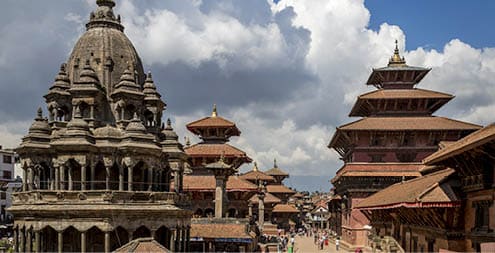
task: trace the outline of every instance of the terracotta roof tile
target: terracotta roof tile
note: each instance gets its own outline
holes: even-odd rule
[[[266,193],[265,195],[264,202],[265,204],[272,203],[280,203],[281,201],[280,199],[269,193]],[[259,199],[257,195],[253,195],[249,200],[250,202],[254,204],[258,204],[259,203]]]
[[[446,146],[442,149],[436,152],[424,159],[424,164],[431,165],[437,163],[449,158],[460,154],[466,151],[483,145],[487,143],[495,141],[495,124],[490,124],[492,125],[487,126],[482,129],[475,132],[451,144]]]
[[[202,175],[201,176],[197,175],[185,175],[183,178],[183,185],[184,191],[214,191],[216,183],[214,176]],[[258,187],[246,180],[242,179],[237,176],[229,176],[226,187],[228,191],[257,191]]]
[[[267,192],[272,193],[295,193],[295,191],[290,189],[287,187],[283,185],[266,185]]]
[[[442,117],[436,117],[367,117],[341,126],[337,129],[345,131],[348,130],[378,130],[389,131],[412,130],[477,130],[481,128],[481,126],[451,119]]]
[[[238,176],[243,179],[252,181],[261,180],[271,182],[276,180],[271,176],[266,174],[266,173],[259,171],[252,170],[248,172],[245,173],[245,174]]]
[[[392,185],[378,192],[363,200],[355,206],[356,208],[363,209],[383,209],[401,207],[417,207],[440,206],[448,207],[458,205],[459,198],[456,195],[449,184],[445,183],[447,178],[455,172],[453,169],[449,168],[410,180]]]
[[[133,252],[137,253],[160,252],[168,253],[173,251],[171,251],[167,249],[159,243],[152,238],[140,238],[133,240],[119,248],[114,251],[114,252],[119,253],[126,253]]]
[[[450,99],[454,97],[449,94],[444,93],[435,91],[413,88],[415,89],[380,89],[360,95],[357,99],[385,99],[389,98],[393,99],[410,98],[441,98]]]
[[[230,121],[219,116],[214,116],[216,117],[206,117],[196,121],[190,123],[186,125],[187,129],[196,134],[199,134],[194,130],[196,129],[207,128],[231,128],[231,130],[230,135],[235,136],[239,136],[241,132],[240,131],[234,123]]]
[[[247,234],[246,225],[244,224],[197,224],[193,223],[191,226],[190,235],[191,237],[212,238],[233,238],[252,239],[251,235]]]
[[[264,172],[268,175],[275,176],[288,176],[290,175],[286,172],[277,167],[275,167],[271,169]]]
[[[298,213],[299,211],[294,206],[287,204],[279,204],[275,205],[272,212],[275,213]]]
[[[241,150],[228,144],[215,144],[199,143],[185,148],[185,153],[192,157],[203,157],[208,156],[215,157],[220,156],[223,154],[227,157],[245,157],[248,161],[252,161],[251,160],[244,151]]]

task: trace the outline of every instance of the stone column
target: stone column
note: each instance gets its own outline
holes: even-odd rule
[[[187,252],[188,252],[187,248],[188,242],[188,231],[187,227],[184,227],[183,230],[183,242],[182,251]]]
[[[124,173],[123,166],[119,166],[119,191],[123,191],[124,189]]]
[[[187,226],[186,235],[186,239],[185,243],[186,247],[185,248],[185,252],[189,252],[190,250],[190,226]]]
[[[110,233],[109,231],[105,231],[105,241],[104,243],[105,253],[109,253],[110,251]]]
[[[35,234],[35,247],[34,251],[38,253],[41,252],[41,247],[40,242],[41,244],[40,235],[40,231],[38,230],[34,232]]]
[[[95,165],[90,167],[90,186],[91,190],[94,190],[95,188],[95,171],[96,163]]]
[[[152,191],[153,183],[153,168],[151,167],[149,168],[148,169],[148,191]]]
[[[32,252],[32,237],[31,235],[32,229],[27,229],[26,232],[26,252]]]
[[[60,190],[65,190],[65,181],[66,181],[65,177],[65,173],[66,167],[65,165],[60,165]]]
[[[81,189],[82,191],[86,190],[86,167],[85,165],[81,165]],[[93,181],[92,179],[91,183]]]
[[[81,253],[85,253],[86,251],[86,231],[82,231],[84,232],[81,232]]]
[[[28,180],[27,178],[28,184],[28,190],[31,191],[33,190],[34,178],[33,172],[33,168],[31,166],[29,167],[28,168]]]
[[[250,202],[249,201],[248,208],[248,216],[251,217],[253,216],[253,204]]]
[[[128,169],[128,191],[132,191],[133,189],[133,177],[132,179],[133,173],[133,169],[134,168],[130,167]]]
[[[226,178],[225,176],[215,176],[216,181],[215,196],[215,218],[222,218],[224,214],[224,193]]]
[[[18,230],[19,230],[17,226],[13,231],[14,245],[14,252],[20,252],[19,247],[19,240],[18,236],[19,236]]]
[[[265,197],[263,193],[262,193],[258,195],[259,200],[258,205],[258,216],[259,220],[258,221],[258,225],[261,233],[263,231],[264,219],[264,197]]]
[[[63,252],[63,231],[58,231],[58,252],[61,253]]]
[[[25,235],[26,229],[24,228],[22,229],[20,229],[19,234],[20,232],[20,237],[19,252],[25,252]]]
[[[110,190],[110,179],[111,167],[113,166],[105,166],[106,173],[105,182],[105,188],[106,190]]]
[[[176,230],[172,228],[170,230],[170,248],[169,250],[173,252],[175,252],[175,238]]]
[[[174,178],[174,187],[175,192],[179,193],[180,191],[180,185],[179,187],[180,181],[180,177],[179,170],[173,169],[172,171]]]
[[[72,171],[72,169],[73,171],[72,166],[68,166],[68,189],[69,191],[73,190],[73,184],[72,173],[73,175]]]
[[[55,167],[55,190],[59,190],[60,188],[60,166],[58,165],[56,166]]]
[[[23,182],[22,187],[22,191],[27,191],[28,187],[27,186],[28,181],[27,183],[27,168],[23,168],[23,173],[22,180]]]
[[[182,228],[177,228],[176,233],[176,238],[175,242],[176,244],[175,249],[176,247],[177,252],[181,252],[182,251],[181,246],[182,230]]]
[[[54,189],[55,191],[54,180],[54,167],[49,167],[49,189],[53,191]]]

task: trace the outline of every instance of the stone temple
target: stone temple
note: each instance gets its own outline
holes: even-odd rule
[[[169,121],[166,128],[161,120],[166,106],[156,88],[151,73],[145,74],[140,58],[132,44],[126,36],[119,16],[113,15],[114,0],[97,0],[97,9],[90,14],[90,19],[86,26],[87,30],[77,42],[67,63],[63,63],[53,84],[45,96],[49,116],[44,119],[41,108],[18,150],[24,175],[22,191],[14,194],[10,212],[15,216],[14,235],[17,252],[61,252],[112,251],[134,239],[151,237],[171,251],[188,251],[188,246],[191,214],[189,198],[182,191],[182,177],[187,157]],[[173,181],[175,188],[171,190],[170,185]]]

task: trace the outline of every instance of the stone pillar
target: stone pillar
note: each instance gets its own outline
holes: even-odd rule
[[[182,251],[181,247],[182,233],[182,228],[177,228],[176,233],[176,239],[175,241],[176,245],[175,249],[176,247],[177,252],[181,252]]]
[[[60,190],[65,190],[65,173],[66,167],[65,165],[61,165],[60,168]]]
[[[26,249],[25,244],[26,239],[25,236],[26,229],[24,227],[22,230],[21,228],[19,232],[20,236],[20,241],[19,248],[19,252],[23,252],[27,251],[24,249]]]
[[[110,233],[109,231],[105,231],[105,241],[104,243],[105,253],[109,253],[110,251]]]
[[[153,183],[153,169],[154,168],[150,167],[148,169],[148,191],[152,191]]]
[[[248,217],[251,217],[249,218],[253,217],[253,204],[250,202],[249,201],[248,208]]]
[[[60,166],[56,165],[58,166],[55,166],[55,190],[59,190],[60,188]]]
[[[68,166],[68,190],[71,191],[73,190],[73,182],[72,173],[73,175],[72,171],[72,169],[73,171],[72,166]]]
[[[28,182],[27,181],[27,168],[23,168],[23,174],[22,179],[23,183],[22,186],[22,191],[27,191],[28,187],[27,186]]]
[[[171,230],[170,228],[170,248],[169,250],[173,252],[175,252],[175,240],[176,230],[172,228]]]
[[[27,229],[26,232],[26,252],[32,252],[32,234],[31,236],[32,229]]]
[[[183,244],[182,249],[184,252],[188,252],[187,248],[188,244],[188,229],[189,228],[185,227],[183,229]]]
[[[33,190],[34,178],[33,173],[33,169],[30,165],[30,167],[28,167],[27,179],[28,185],[28,190],[31,191]]]
[[[54,167],[49,167],[49,189],[53,191],[54,189],[55,191],[54,180]]]
[[[85,165],[81,165],[81,189],[82,191],[86,190],[86,167]]]
[[[110,179],[111,167],[113,166],[105,166],[106,173],[105,176],[106,174],[105,181],[105,188],[106,190],[110,190]]]
[[[124,189],[124,173],[123,166],[119,166],[119,191],[123,191]]]
[[[19,248],[18,233],[18,228],[16,227],[13,231],[13,235],[14,243],[13,241],[14,245],[13,245],[14,247],[14,252],[19,252],[18,246]]]
[[[190,250],[190,226],[187,226],[186,235],[186,239],[185,243],[186,247],[185,248],[185,252],[189,252]]]
[[[134,168],[130,167],[128,169],[128,191],[132,191],[133,189],[133,177],[132,179],[133,173],[133,169]]]
[[[179,183],[180,179],[179,170],[173,169],[172,171],[174,178],[174,187],[175,192],[179,193],[180,191]]]
[[[261,233],[263,231],[264,221],[264,197],[265,197],[263,193],[262,193],[258,195],[259,200],[258,205],[258,216],[259,220],[258,221],[258,225]]]
[[[63,252],[63,231],[58,231],[58,252],[61,253]]]
[[[91,190],[94,190],[95,188],[95,169],[96,165],[90,167],[90,186]]]
[[[215,218],[222,218],[224,215],[224,194],[226,178],[225,176],[215,176],[216,181],[215,196]]]
[[[82,231],[84,232],[81,232],[81,253],[85,253],[86,251],[86,231]]]
[[[35,234],[35,247],[34,251],[38,253],[41,252],[41,247],[40,242],[41,244],[40,231],[38,230],[34,232]]]

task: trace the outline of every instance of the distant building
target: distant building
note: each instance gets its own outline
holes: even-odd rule
[[[3,183],[12,181],[15,177],[14,176],[14,170],[17,156],[13,150],[10,150],[2,149],[2,146],[0,146],[0,182]]]
[[[414,178],[420,176],[421,160],[438,150],[439,141],[455,141],[481,128],[480,126],[443,117],[432,115],[454,96],[431,90],[420,89],[415,87],[429,72],[428,68],[409,66],[400,54],[397,45],[387,67],[375,68],[368,79],[367,84],[376,87],[376,90],[360,95],[353,107],[349,116],[363,118],[338,127],[330,142],[329,147],[335,150],[344,162],[344,166],[337,171],[336,175],[331,181],[335,188],[335,194],[339,196],[341,205],[332,205],[341,209],[332,209],[341,217],[340,230],[336,232],[342,237],[342,242],[357,247],[368,245],[369,219],[354,207],[363,199],[380,190],[395,183]]]
[[[20,185],[23,182],[16,181],[14,176],[15,174],[15,165],[18,160],[17,156],[13,150],[3,149],[0,145],[0,227],[1,225],[0,231],[7,228],[11,229],[13,224],[13,219],[12,215],[5,210],[12,205],[12,192],[16,190],[16,189],[20,189]]]

